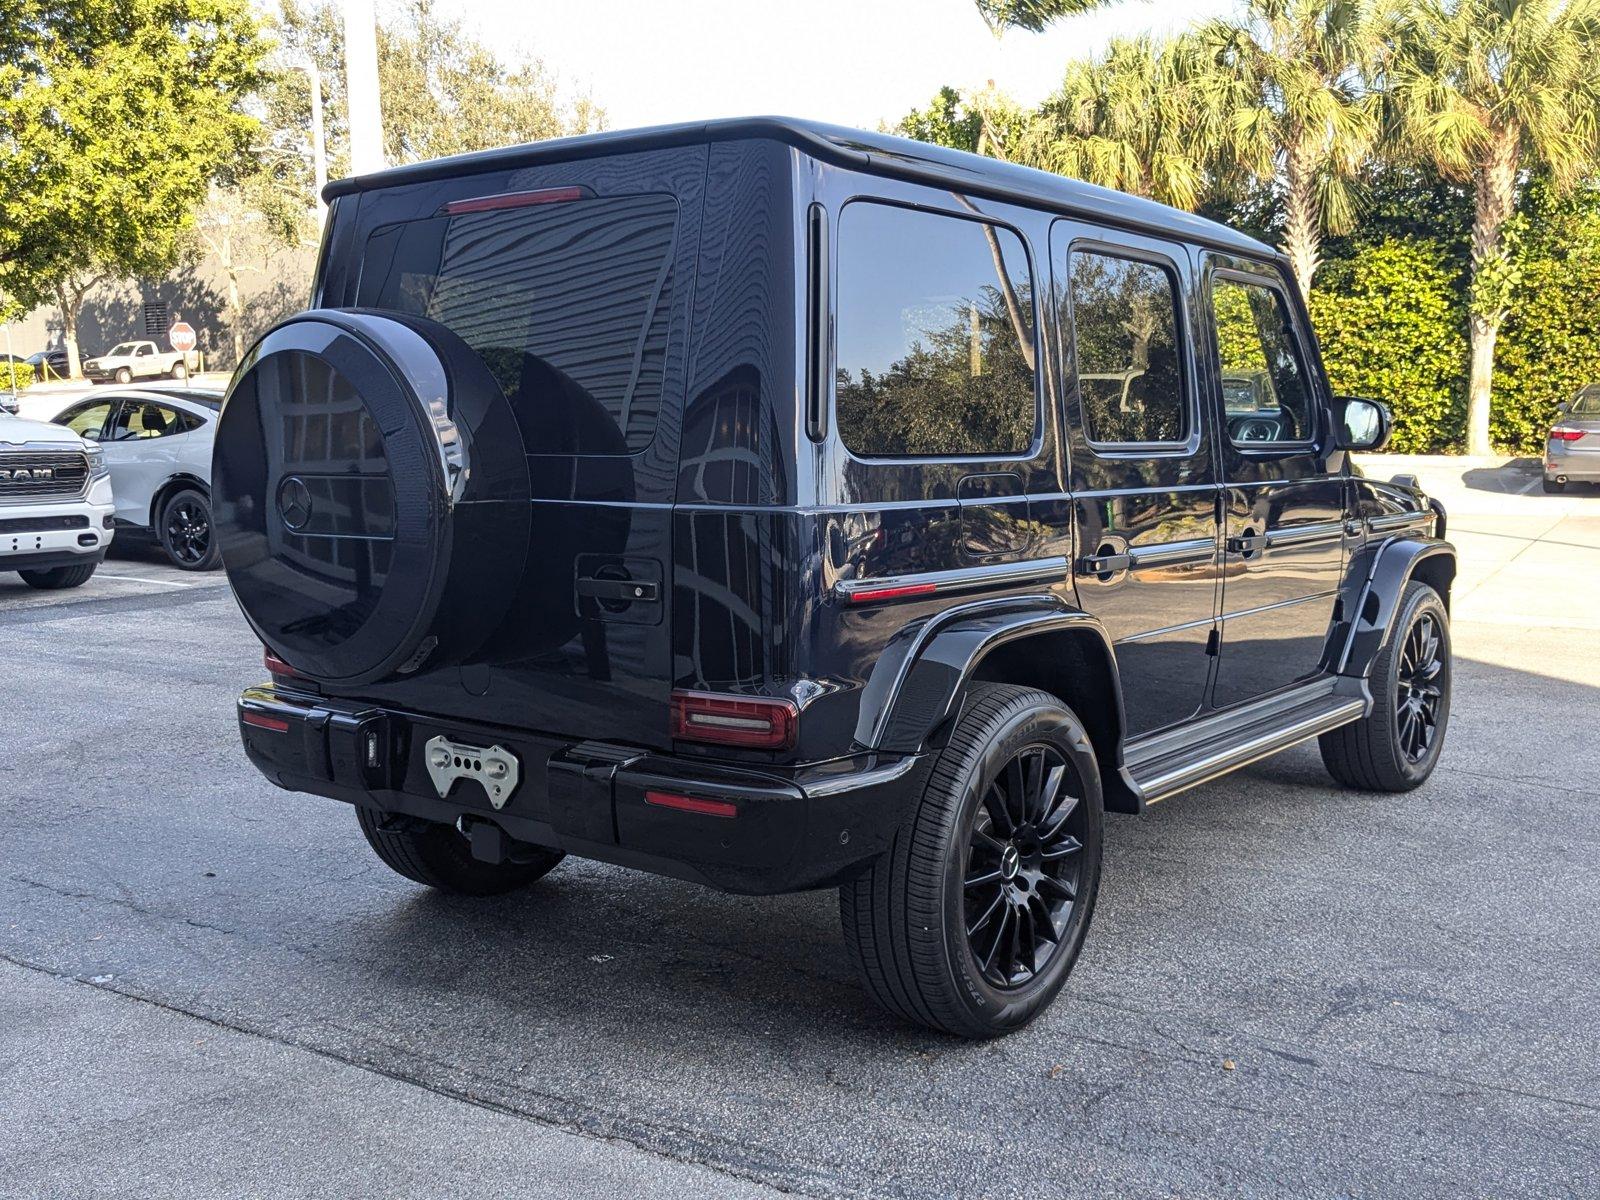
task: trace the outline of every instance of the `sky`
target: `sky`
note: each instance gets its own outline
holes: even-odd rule
[[[544,0],[436,0],[438,12],[456,11],[507,58],[535,54],[560,76],[566,91],[587,90],[606,111],[611,129],[727,116],[781,114],[873,129],[925,104],[942,84],[978,88],[990,79],[1024,103],[1036,102],[1054,89],[1068,60],[1095,54],[1112,35],[1167,31],[1234,9],[1231,0],[1125,0],[1106,9],[1063,20],[1041,35],[1012,30],[998,41],[991,36],[971,0],[775,0],[732,3],[718,0],[610,0],[602,5]]]

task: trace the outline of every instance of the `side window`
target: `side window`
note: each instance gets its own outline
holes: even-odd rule
[[[1189,411],[1182,369],[1177,283],[1169,269],[1151,263],[1095,252],[1074,250],[1070,257],[1070,299],[1077,382],[1086,434],[1092,444],[1184,444],[1189,434]]]
[[[1229,437],[1235,444],[1248,445],[1269,442],[1296,442],[1310,440],[1316,433],[1313,401],[1303,362],[1296,348],[1285,299],[1279,289],[1268,284],[1248,282],[1231,277],[1213,277],[1212,298],[1223,394]]]
[[[114,441],[139,440],[163,436],[182,431],[183,427],[178,413],[161,405],[129,401],[124,403],[118,413],[111,436]]]
[[[73,432],[93,440],[98,439],[102,432],[112,404],[108,401],[81,404],[62,413],[56,418],[54,423],[65,426]]]
[[[985,222],[866,202],[847,204],[840,217],[835,382],[836,423],[845,446],[862,457],[1017,456],[1033,445],[1038,418],[1032,285],[1024,246],[1013,231]]]

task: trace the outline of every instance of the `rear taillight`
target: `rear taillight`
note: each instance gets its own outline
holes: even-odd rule
[[[790,700],[753,698],[689,691],[673,691],[671,699],[671,733],[675,739],[748,748],[782,749],[794,746],[798,725],[798,709]]]
[[[298,673],[282,659],[264,647],[263,652],[263,663],[267,670],[274,675],[292,677],[298,677]]]
[[[270,716],[263,713],[252,711],[245,711],[242,715],[242,719],[245,724],[258,728],[278,732],[288,732],[289,724],[287,720]]]
[[[1561,427],[1551,429],[1549,436],[1552,441],[1569,442],[1578,440],[1584,436],[1584,430]]]

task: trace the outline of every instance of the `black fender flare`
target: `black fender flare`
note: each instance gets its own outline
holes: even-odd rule
[[[1000,646],[1028,636],[1078,630],[1098,640],[1107,658],[1118,735],[1114,753],[1114,765],[1121,766],[1122,694],[1110,638],[1097,618],[1050,593],[980,600],[958,605],[906,626],[890,639],[863,689],[855,740],[861,747],[891,753],[918,753],[932,736],[958,709],[968,686],[983,659]]]
[[[1451,583],[1456,575],[1456,552],[1453,544],[1437,536],[1409,535],[1387,539],[1372,550],[1365,580],[1348,621],[1348,633],[1335,669],[1342,675],[1366,678],[1385,641],[1406,585],[1419,571],[1436,585],[1448,608]]]
[[[170,477],[159,486],[152,495],[148,528],[153,532],[157,530],[162,508],[175,491],[187,489],[197,490],[207,497],[209,502],[210,486],[206,481],[191,473],[180,472]]]

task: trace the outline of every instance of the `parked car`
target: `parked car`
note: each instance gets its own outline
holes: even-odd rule
[[[180,381],[186,379],[197,360],[193,352],[161,351],[154,341],[137,340],[118,344],[105,354],[84,361],[82,365],[85,377],[95,382],[113,381],[127,385],[137,379],[168,377]]]
[[[1548,493],[1563,492],[1569,482],[1600,483],[1600,382],[1581,387],[1571,401],[1560,405],[1556,423],[1549,433],[1543,473],[1543,490]]]
[[[40,351],[28,356],[26,360],[34,369],[35,378],[39,380],[64,379],[69,376],[70,370],[67,352],[64,348],[54,348]]]
[[[211,459],[221,394],[199,389],[151,388],[96,395],[65,408],[54,420],[100,446],[111,477],[116,499],[116,519],[121,527],[154,535],[174,564],[185,570],[213,570],[221,562],[212,532],[211,503]]]
[[[114,538],[112,486],[99,449],[68,430],[0,413],[0,571],[16,571],[28,585],[44,590],[79,587],[92,576]]]
[[[314,303],[255,344],[221,407],[213,472],[216,531],[230,583],[264,649],[271,681],[245,690],[237,707],[245,752],[276,785],[352,803],[371,849],[400,875],[447,892],[493,893],[530,884],[571,853],[753,894],[837,886],[846,941],[868,993],[901,1017],[963,1036],[995,1036],[1025,1025],[1056,996],[1081,948],[1097,898],[1106,811],[1131,812],[1312,737],[1335,779],[1370,792],[1416,788],[1439,761],[1451,704],[1448,596],[1456,567],[1442,508],[1413,487],[1362,478],[1349,453],[1383,446],[1390,419],[1380,403],[1331,395],[1288,262],[1266,244],[1191,214],[986,158],[856,130],[764,118],[600,135],[425,163],[335,184]],[[1268,442],[1229,437],[1221,381],[1262,367],[1278,435]]]

